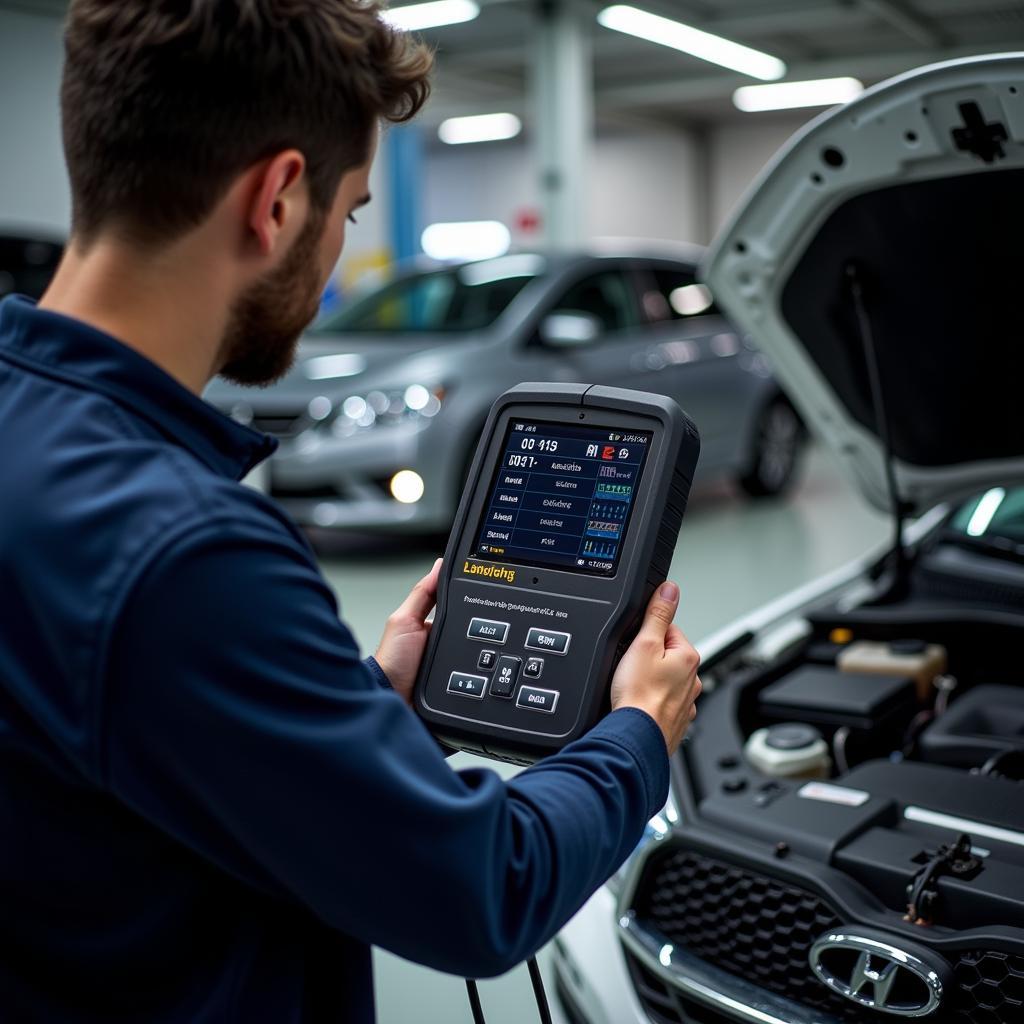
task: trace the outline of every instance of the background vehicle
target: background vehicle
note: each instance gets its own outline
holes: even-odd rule
[[[771,376],[767,362],[723,318],[694,274],[702,250],[687,247],[667,255],[633,253],[556,255],[526,253],[462,265],[417,267],[318,325],[305,339],[295,367],[282,382],[262,392],[214,382],[206,397],[230,414],[279,437],[282,445],[270,464],[270,490],[302,524],[424,532],[448,529],[478,436],[493,400],[508,387],[526,380],[586,381],[670,394],[700,423],[702,439],[701,475],[732,474],[751,495],[777,495],[791,482],[803,442],[801,421]]]
[[[591,902],[560,938],[555,963],[564,1008],[574,1022],[869,1024],[903,1016],[951,1024],[1004,1024],[1024,1020],[1024,690],[1018,654],[1024,637],[1024,559],[1021,546],[1024,425],[1016,415],[1023,316],[1017,296],[1024,204],[1024,54],[949,62],[887,82],[808,127],[775,159],[711,254],[706,272],[717,297],[743,327],[756,333],[810,425],[834,448],[870,502],[895,511],[897,546],[783,600],[703,643],[705,692],[699,717],[673,767],[672,799],[619,879]],[[951,250],[973,254],[953,290],[934,289]],[[789,725],[768,752],[761,729]]]
[[[17,293],[36,299],[41,297],[56,270],[63,252],[63,246],[54,240],[34,237],[23,234],[7,234],[0,232],[0,300],[7,295]]]

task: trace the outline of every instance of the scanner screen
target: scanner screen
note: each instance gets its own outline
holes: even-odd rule
[[[474,550],[477,557],[605,576],[613,576],[628,526],[639,480],[654,433],[514,419],[509,425],[498,470],[492,482]]]

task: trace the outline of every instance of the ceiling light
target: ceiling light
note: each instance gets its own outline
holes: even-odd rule
[[[493,258],[504,255],[510,247],[512,237],[507,227],[498,221],[478,221],[474,222],[454,222],[433,224],[425,229],[421,238],[421,244],[424,252],[433,259],[446,261],[455,260],[476,260]]]
[[[510,113],[491,114],[452,118],[445,120],[439,127],[438,134],[441,141],[453,145],[503,140],[513,138],[519,134],[522,126],[519,117]]]
[[[740,87],[733,93],[733,103],[740,111],[755,112],[806,107],[830,106],[845,103],[859,95],[865,88],[860,81],[851,77],[839,77],[827,79],[799,81]]]
[[[604,9],[597,16],[598,22],[607,28],[673,48],[718,65],[764,80],[773,80],[783,77],[787,70],[784,62],[775,57],[679,22],[628,5],[615,5]]]
[[[435,27],[466,22],[474,19],[480,14],[480,7],[472,0],[433,0],[431,2],[402,6],[385,10],[381,14],[382,19],[396,29],[408,31],[415,31]]]

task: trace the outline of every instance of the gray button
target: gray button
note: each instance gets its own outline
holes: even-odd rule
[[[472,618],[467,633],[468,638],[485,642],[500,644],[505,644],[510,624],[481,618]]]
[[[529,657],[526,662],[523,672],[524,675],[533,678],[537,678],[541,676],[544,664],[544,659],[539,657]]]
[[[451,693],[479,699],[483,697],[487,681],[486,677],[478,675],[459,672],[452,672],[450,676],[447,691]]]
[[[522,662],[518,657],[510,656],[502,656],[498,661],[497,668],[491,686],[491,695],[496,697],[511,698],[518,681]]]
[[[559,655],[565,655],[569,648],[571,637],[570,633],[553,631],[539,628],[531,628],[529,630],[525,646],[529,649],[545,651]]]
[[[559,696],[558,692],[523,685],[519,692],[516,707],[553,713]]]
[[[496,660],[496,652],[489,650],[485,650],[480,653],[477,668],[484,670],[489,670],[494,667]]]

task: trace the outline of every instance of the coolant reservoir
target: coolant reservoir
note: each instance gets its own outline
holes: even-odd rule
[[[831,762],[827,744],[817,729],[809,725],[801,723],[784,723],[757,730],[749,738],[744,750],[745,757],[755,768],[768,775],[784,778],[815,779],[828,779],[830,774]]]
[[[849,644],[838,655],[836,665],[842,671],[902,676],[915,678],[917,698],[923,703],[929,703],[933,696],[933,682],[936,676],[945,672],[947,668],[947,652],[945,647],[916,640],[898,640],[891,642],[857,641]]]

